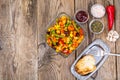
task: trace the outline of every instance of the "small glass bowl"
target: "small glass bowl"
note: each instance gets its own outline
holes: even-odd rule
[[[98,19],[95,19],[91,21],[89,25],[89,28],[91,32],[95,34],[99,34],[103,32],[104,29],[104,25],[102,21]],[[99,32],[94,32],[91,28],[92,23],[94,22],[97,21],[101,22],[103,26],[101,31]]]
[[[91,13],[93,17],[95,17],[95,18],[102,18],[105,14],[106,11],[105,11],[105,7],[102,4],[95,4],[91,7]],[[101,9],[101,12],[100,12]],[[100,14],[100,13],[102,13]]]
[[[86,11],[82,9],[83,10],[80,9],[76,11],[74,15],[75,21],[78,23],[82,24],[86,23],[89,19],[89,13]],[[78,21],[78,19],[76,17],[77,13],[79,12],[82,11],[86,13],[87,15],[87,19],[86,20],[82,22]],[[83,14],[83,16],[84,16],[84,15]]]

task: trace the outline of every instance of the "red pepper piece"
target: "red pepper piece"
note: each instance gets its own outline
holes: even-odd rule
[[[64,44],[64,41],[61,39],[58,40],[59,44]]]
[[[66,55],[70,54],[69,51],[70,50],[63,50],[63,53],[68,54]]]
[[[115,15],[115,7],[112,5],[110,5],[106,7],[106,11],[108,16],[108,30],[110,31],[112,29],[114,21]]]

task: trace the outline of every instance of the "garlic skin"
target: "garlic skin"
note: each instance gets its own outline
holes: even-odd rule
[[[119,35],[116,31],[112,30],[111,31],[110,30],[106,39],[111,42],[116,42],[116,41],[119,37]]]

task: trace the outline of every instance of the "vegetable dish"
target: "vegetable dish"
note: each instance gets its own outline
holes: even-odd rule
[[[53,25],[50,26],[47,30],[46,36],[47,44],[54,49],[55,49],[56,52],[61,53],[67,56],[73,51],[77,48],[84,38],[84,33],[83,29],[79,26],[77,25],[75,21],[70,19],[68,16],[64,15],[63,15],[59,17],[58,17]]]

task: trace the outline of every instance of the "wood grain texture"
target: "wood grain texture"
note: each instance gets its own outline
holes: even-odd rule
[[[96,80],[116,80],[116,66],[115,57],[113,56],[109,56],[105,63],[104,64],[100,69],[98,72],[98,76],[97,76]],[[108,42],[106,39],[108,31],[107,22],[107,16],[106,15],[100,20],[104,22],[105,28],[102,34],[98,35],[94,35],[94,39],[100,38],[101,39],[109,45],[112,52],[115,52],[115,44],[113,43]],[[106,5],[106,1],[104,0],[97,0],[94,2],[101,4],[105,6]],[[113,0],[109,0],[111,4],[113,4]],[[104,73],[107,72],[109,73]],[[112,66],[111,64],[112,62]],[[108,67],[109,65],[109,69]]]
[[[6,0],[6,2],[4,4],[4,9],[6,4],[6,6],[10,5],[9,6],[8,10],[5,11],[7,12],[3,14],[2,17],[5,14],[6,14],[6,15],[3,17],[8,16],[8,20],[3,21],[9,23],[8,26],[4,27],[5,26],[1,26],[2,32],[1,30],[3,39],[2,41],[4,46],[3,45],[4,50],[3,52],[5,56],[1,61],[5,61],[1,63],[3,63],[3,69],[1,68],[3,71],[2,72],[2,76],[3,80],[37,80],[37,56],[36,58],[37,52],[37,34],[36,29],[37,31],[36,18],[36,12],[37,10],[35,6],[36,6],[37,1],[36,0],[32,1],[34,0]],[[2,2],[4,2],[3,0]],[[8,5],[7,3],[8,1]],[[10,13],[8,14],[6,13]]]
[[[15,79],[18,80],[37,80],[37,0],[20,0],[16,2],[16,6],[14,6],[14,7],[18,6],[16,11],[15,12],[15,24],[14,24],[16,41],[16,52],[14,61],[16,64],[16,68]]]
[[[13,64],[12,66],[13,60],[13,55],[15,51],[14,50],[14,39],[12,37],[11,33],[10,22],[11,20],[9,10],[10,12],[10,1],[6,0],[2,1],[3,0],[0,0],[0,48],[1,46],[0,55],[0,80],[9,80],[13,79]]]
[[[120,20],[120,7],[118,5],[120,4],[120,0],[118,0],[114,1],[114,2],[116,10],[115,24],[116,28],[115,28],[118,33],[120,34],[120,26],[119,28],[120,24],[119,26]],[[116,61],[117,60],[116,62],[118,64],[116,65],[117,71],[117,80],[120,80],[120,57],[117,57]],[[120,55],[120,39],[118,39],[118,41],[116,43],[116,52],[114,53],[119,53]]]
[[[44,47],[44,45],[39,45],[39,49],[38,47],[39,52],[38,73],[38,80],[75,80],[75,79],[71,73],[70,70],[71,65],[73,62],[75,58],[75,54],[70,55],[68,58],[64,58],[58,54],[58,55],[54,52],[47,46],[48,47]],[[66,0],[38,0],[38,3],[42,3],[38,5],[38,26],[39,24],[38,35],[39,42],[38,44],[44,43],[45,41],[45,31],[47,28],[48,23],[53,19],[54,19],[55,16],[61,12],[65,12],[70,15],[73,15],[74,11],[74,0],[68,0],[70,1]]]
[[[84,29],[86,33],[85,36],[85,40],[80,48],[77,50],[76,57],[85,49],[85,46],[86,48],[89,43],[89,36],[88,38],[89,34],[88,29],[88,24],[89,20],[86,24],[81,25]],[[80,9],[87,11],[88,11],[88,5],[89,7],[88,3],[89,5],[89,0],[75,0],[75,12]]]
[[[0,80],[78,80],[70,73],[70,68],[72,64],[76,58],[85,48],[89,44],[94,40],[98,38],[100,38],[103,40],[110,46],[111,52],[116,53],[120,53],[119,46],[120,48],[120,38],[116,43],[112,43],[106,40],[107,32],[108,34],[107,21],[107,15],[106,15],[101,19],[104,23],[105,25],[105,29],[103,33],[99,35],[95,35],[91,33],[88,27],[88,26],[90,22],[93,18],[90,14],[90,20],[85,24],[82,25],[85,29],[87,35],[86,40],[85,40],[83,45],[74,53],[67,58],[63,58],[61,55],[57,54],[49,47],[45,44],[45,32],[47,28],[49,22],[54,19],[54,17],[58,15],[61,12],[65,12],[71,16],[73,16],[75,12],[79,9],[83,9],[89,12],[91,4],[98,3],[105,5],[105,0],[0,0]],[[97,76],[96,80],[120,80],[120,58],[118,57],[110,56],[98,72],[98,76]],[[120,35],[120,10],[119,3],[120,5],[120,0],[109,0],[111,4],[114,4],[116,8],[116,14],[114,27]]]
[[[86,24],[80,25],[83,26],[84,29],[86,33],[85,38],[85,40],[82,45],[77,51],[76,54],[76,58],[80,55],[82,51],[86,48],[89,43],[89,34],[88,29],[89,31],[88,24],[89,20]],[[83,10],[88,11],[89,4],[88,6],[89,2],[89,0],[75,0],[75,12],[78,12],[76,11],[80,9]],[[78,80],[77,78],[76,80]]]
[[[116,68],[115,57],[109,57],[108,59],[100,70],[99,69],[98,75],[96,79],[97,80],[116,80]],[[113,43],[111,43],[106,40],[107,34],[108,33],[107,29],[108,31],[107,26],[107,18],[106,20],[107,16],[105,16],[105,17],[101,19],[104,23],[105,25],[105,29],[103,33],[99,35],[95,35],[90,32],[89,29],[87,29],[90,22],[93,18],[92,19],[91,14],[88,15],[90,15],[90,18],[87,25],[85,25],[86,27],[86,29],[88,33],[88,39],[90,40],[86,41],[86,42],[90,43],[96,39],[100,38],[101,39],[105,41],[107,43],[109,43],[108,44],[112,50],[112,52],[115,52],[115,44]],[[90,13],[89,9],[90,9],[90,6],[96,3],[98,3],[104,5],[105,5],[105,0],[82,0],[84,1],[80,0],[81,1],[76,0],[76,5],[77,7],[75,8],[79,9],[83,9],[81,8],[86,9],[89,11],[89,13]],[[112,3],[113,3],[113,0],[108,0]],[[106,74],[107,73],[104,74],[103,72],[110,72]],[[112,64],[113,65],[110,64],[111,62]],[[109,69],[108,67],[109,65]]]

